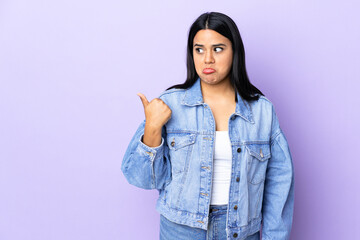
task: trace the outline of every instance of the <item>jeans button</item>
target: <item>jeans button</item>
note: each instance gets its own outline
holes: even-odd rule
[[[236,238],[238,235],[237,233],[234,233],[233,236],[234,237]]]
[[[238,147],[237,152],[241,152],[241,148],[239,148]]]

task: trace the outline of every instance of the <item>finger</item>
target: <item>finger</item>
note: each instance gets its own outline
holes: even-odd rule
[[[137,94],[140,98],[144,107],[146,107],[149,103],[149,102],[144,94],[140,93],[137,93]]]

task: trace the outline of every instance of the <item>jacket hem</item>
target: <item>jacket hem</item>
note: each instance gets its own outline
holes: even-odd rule
[[[156,209],[158,213],[159,213],[165,217],[169,220],[176,223],[186,225],[191,227],[200,228],[204,230],[207,230],[208,224],[208,215],[198,214],[175,209],[172,208],[166,204],[163,198],[159,198],[157,201],[156,205]]]
[[[250,221],[249,224],[241,227],[229,227],[227,233],[228,231],[228,234],[227,239],[230,240],[231,239],[244,240],[249,236],[261,230],[261,219],[260,217]],[[232,236],[234,232],[238,234],[238,237],[235,238]]]
[[[207,231],[208,225],[208,216],[174,209],[167,205],[163,198],[160,197],[157,201],[156,208],[157,212],[165,217],[169,220],[178,224],[182,224],[188,226],[202,229]],[[248,225],[240,227],[227,227],[227,239],[232,239],[243,240],[250,235],[254,234],[261,229],[261,222],[262,218],[260,217],[251,220]],[[238,234],[238,238],[233,238],[232,236],[235,232]]]

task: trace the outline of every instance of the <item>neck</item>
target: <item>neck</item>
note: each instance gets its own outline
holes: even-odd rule
[[[217,99],[231,96],[235,98],[235,91],[233,87],[230,82],[230,81],[229,77],[216,84],[207,84],[202,82],[204,81],[201,81],[201,89],[204,101],[205,103],[205,99]]]

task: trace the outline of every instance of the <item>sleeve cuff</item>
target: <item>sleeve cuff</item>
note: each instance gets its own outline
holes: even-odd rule
[[[139,139],[138,139],[140,147],[145,151],[151,156],[156,154],[159,150],[161,150],[164,144],[164,139],[165,138],[161,137],[161,144],[159,146],[155,147],[151,147],[142,142],[143,136],[145,135],[143,134],[145,133],[141,134]]]

